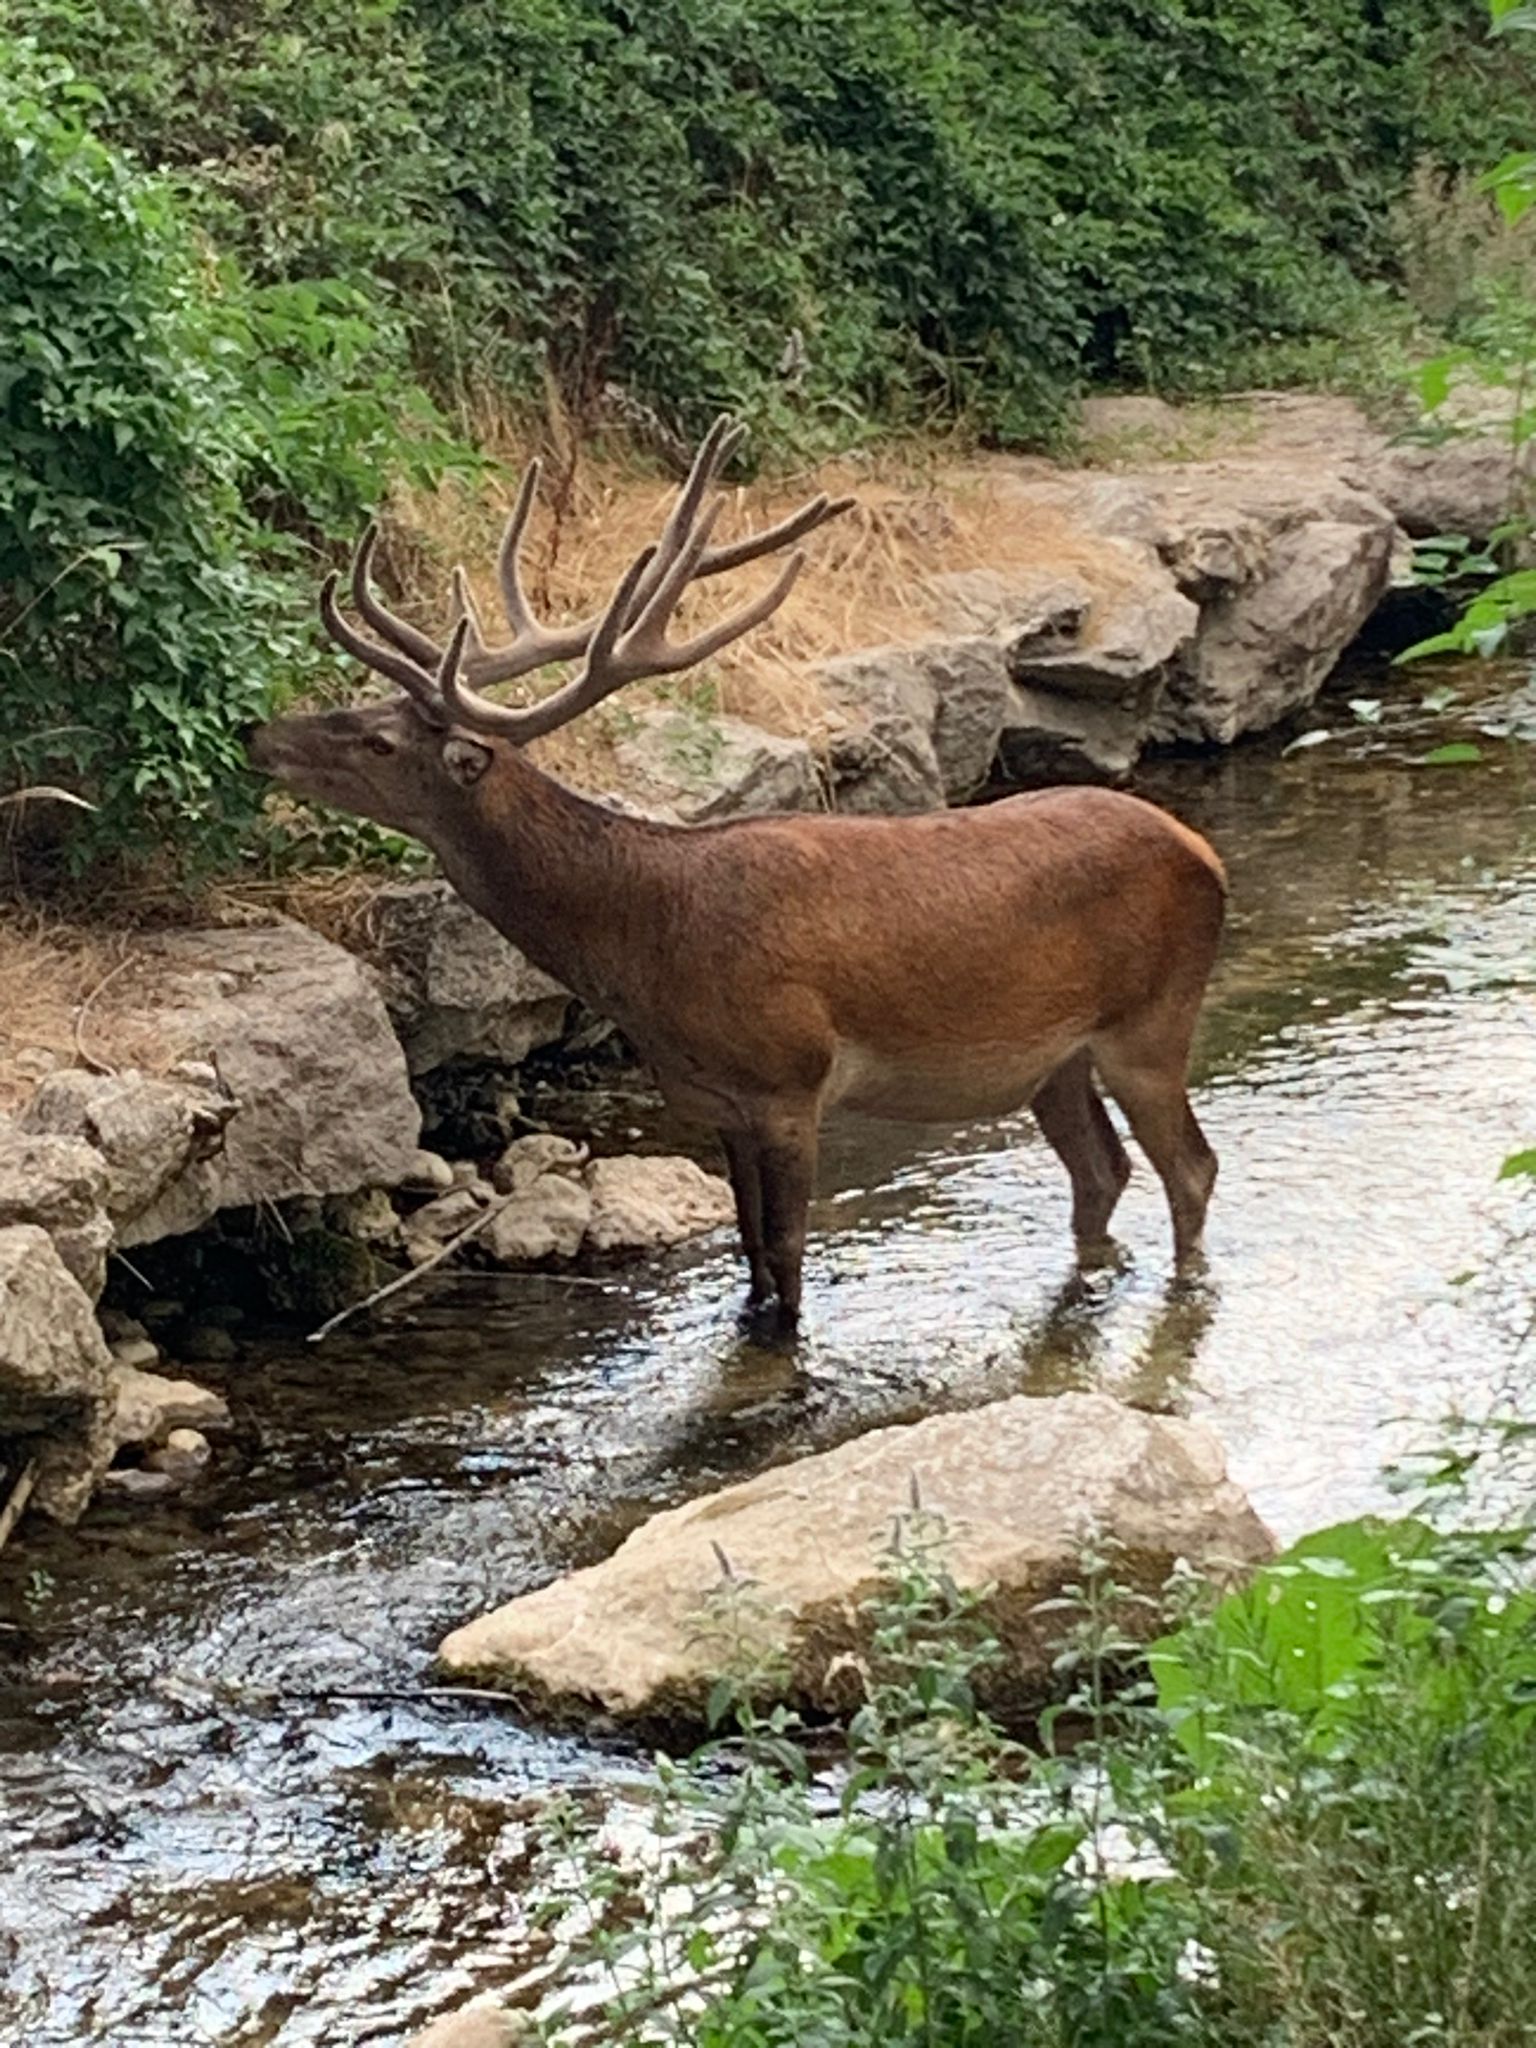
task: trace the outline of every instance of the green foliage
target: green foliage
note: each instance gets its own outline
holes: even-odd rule
[[[561,1851],[600,1933],[567,1958],[539,2031],[552,2045],[592,2038],[712,2048],[849,2048],[871,2042],[1023,2048],[1403,2048],[1516,2048],[1536,1995],[1536,1614],[1530,1526],[1510,1513],[1533,1427],[1509,1423],[1450,1442],[1424,1479],[1418,1516],[1344,1524],[1306,1539],[1225,1599],[1185,1575],[1165,1595],[1187,1618],[1151,1652],[1155,1689],[1134,1682],[1125,1624],[1139,1598],[1116,1580],[1113,1554],[1087,1557],[1081,1581],[1042,1610],[1059,1617],[1061,1702],[1044,1717],[1045,1753],[1009,1741],[977,1710],[975,1678],[1003,1654],[946,1570],[943,1524],[916,1509],[898,1519],[871,1614],[872,1646],[843,1773],[813,1782],[793,1715],[758,1705],[767,1671],[754,1662],[731,1733],[684,1766],[661,1765],[653,1814],[660,1850],[636,1880],[606,1855],[585,1866],[569,1833]],[[765,1592],[731,1579],[717,1602],[716,1626],[744,1601],[758,1641]],[[608,1989],[597,2034],[572,2025],[582,1980]],[[1503,1516],[1470,1512],[1491,1453]]]

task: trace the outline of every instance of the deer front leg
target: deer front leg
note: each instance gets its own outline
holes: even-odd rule
[[[762,1307],[774,1293],[774,1282],[766,1254],[763,1187],[760,1154],[756,1139],[749,1132],[725,1128],[719,1133],[727,1162],[730,1181],[735,1199],[740,1240],[749,1268],[748,1309]]]

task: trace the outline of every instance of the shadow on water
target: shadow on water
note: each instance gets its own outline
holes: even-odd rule
[[[1200,1110],[1222,1158],[1205,1278],[1170,1279],[1161,1199],[1143,1168],[1125,1198],[1116,1258],[1080,1273],[1068,1257],[1066,1188],[1027,1118],[935,1136],[848,1124],[828,1132],[808,1282],[810,1328],[798,1345],[764,1350],[741,1340],[735,1255],[724,1239],[600,1283],[462,1274],[416,1296],[383,1329],[311,1349],[286,1338],[252,1346],[227,1377],[240,1435],[207,1492],[157,1510],[95,1509],[70,1539],[30,1533],[0,1563],[0,2041],[29,2047],[396,2043],[431,2013],[510,1969],[523,1853],[520,1795],[627,1769],[623,1753],[529,1729],[501,1709],[419,1696],[434,1642],[455,1622],[605,1552],[654,1507],[867,1428],[1010,1393],[1090,1386],[1211,1421],[1260,1508],[1286,1535],[1380,1501],[1383,1458],[1453,1408],[1486,1408],[1530,1368],[1516,1342],[1529,1306],[1507,1247],[1498,1160],[1531,1137],[1536,1045],[1529,989],[1536,934],[1529,753],[1497,743],[1469,770],[1421,765],[1447,728],[1395,711],[1386,724],[1283,759],[1273,747],[1161,767],[1145,786],[1213,835],[1233,874],[1232,936],[1211,1001],[1200,1056]]]

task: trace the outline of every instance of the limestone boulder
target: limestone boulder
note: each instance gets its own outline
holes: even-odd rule
[[[517,1691],[560,1713],[598,1710],[621,1719],[698,1723],[721,1665],[722,1647],[707,1623],[708,1607],[721,1582],[721,1554],[757,1591],[749,1611],[737,1610],[730,1626],[760,1639],[752,1647],[783,1659],[789,1697],[812,1711],[844,1711],[856,1697],[854,1661],[870,1651],[867,1602],[878,1585],[877,1553],[913,1492],[947,1524],[950,1566],[961,1586],[985,1592],[984,1613],[1007,1655],[984,1683],[989,1706],[1009,1719],[1024,1719],[1057,1689],[1052,1669],[1061,1618],[1037,1610],[1079,1575],[1082,1544],[1092,1534],[1120,1545],[1115,1576],[1142,1591],[1156,1592],[1180,1558],[1219,1574],[1248,1567],[1272,1555],[1273,1540],[1227,1472],[1221,1446],[1203,1426],[1128,1409],[1103,1395],[1075,1393],[1048,1398],[1021,1397],[868,1435],[650,1518],[607,1560],[522,1597],[450,1634],[438,1652],[444,1670]],[[1120,1619],[1146,1636],[1161,1625],[1155,1608],[1129,1608]]]
[[[1198,643],[1166,689],[1157,713],[1157,736],[1227,744],[1242,734],[1266,730],[1311,701],[1380,600],[1391,576],[1393,533],[1391,522],[1362,523],[1320,519],[1299,524],[1274,539],[1263,576],[1207,608]]]
[[[934,741],[937,706],[934,683],[912,650],[881,646],[825,661],[816,670],[821,697],[833,723],[828,752],[834,807],[843,813],[898,814],[942,809],[945,799],[944,778]]]
[[[630,713],[614,751],[624,794],[640,808],[691,823],[766,813],[817,810],[825,807],[819,771],[811,747],[802,739],[780,737],[742,719],[679,707],[657,706]]]
[[[419,1140],[420,1114],[411,1093],[406,1062],[374,978],[355,957],[304,928],[287,926],[268,929],[165,934],[153,942],[164,968],[154,1022],[159,1035],[214,1067],[224,1090],[238,1105],[216,1154],[191,1164],[144,1210],[120,1227],[119,1240],[127,1247],[199,1228],[221,1208],[396,1184],[411,1170]]]
[[[1515,458],[1508,440],[1480,433],[1428,444],[1405,442],[1387,445],[1360,462],[1352,472],[1361,485],[1380,499],[1408,534],[1421,538],[1442,534],[1459,534],[1482,541],[1509,517],[1516,478],[1536,476],[1536,443],[1528,442]]]
[[[661,1249],[706,1233],[732,1220],[736,1210],[728,1182],[701,1169],[693,1160],[680,1157],[634,1156],[597,1159],[584,1170],[584,1183],[593,1204],[585,1242],[596,1251]]]
[[[996,745],[991,780],[996,788],[1026,789],[1081,782],[1120,784],[1127,780],[1153,730],[1158,692],[1124,704],[1062,694],[1051,690],[1010,685]]]
[[[231,1418],[227,1402],[219,1394],[190,1380],[178,1379],[114,1360],[108,1373],[114,1401],[112,1428],[115,1450],[127,1445],[158,1445],[167,1441],[176,1430],[217,1431],[230,1428]]]
[[[106,1209],[119,1232],[130,1227],[190,1168],[210,1160],[222,1146],[224,1131],[239,1107],[210,1069],[206,1079],[155,1077],[130,1069],[104,1075],[76,1068],[57,1071],[41,1082],[18,1121],[24,1131],[83,1139],[101,1156],[107,1167]]]
[[[115,1409],[110,1356],[87,1293],[66,1266],[48,1232],[37,1224],[25,1223],[0,1228],[0,1438],[19,1439],[24,1454],[38,1463],[33,1504],[66,1524],[77,1519],[113,1455],[112,1421]]]
[[[422,1074],[457,1059],[488,1059],[514,1066],[536,1049],[561,1039],[572,1001],[569,990],[534,965],[442,880],[393,884],[381,890],[369,909],[369,947],[380,966],[386,999],[412,1074]]]
[[[552,1133],[536,1133],[515,1140],[508,1146],[492,1169],[491,1182],[496,1191],[503,1194],[521,1191],[548,1174],[576,1176],[587,1162],[588,1151],[585,1146]]]
[[[105,1159],[81,1137],[26,1130],[10,1121],[0,1128],[0,1230],[15,1225],[35,1225],[47,1232],[64,1266],[93,1301],[105,1286],[107,1253],[113,1239],[113,1226],[106,1207],[111,1177]]]
[[[934,700],[932,743],[946,802],[962,804],[986,783],[1010,709],[1011,689],[1004,653],[998,642],[980,634],[956,639],[935,639],[919,643],[911,652]]]

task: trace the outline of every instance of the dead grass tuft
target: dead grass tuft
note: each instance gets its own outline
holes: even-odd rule
[[[140,936],[128,931],[103,930],[17,913],[0,914],[0,1112],[21,1107],[43,1075],[57,1067],[84,1064],[161,1070],[179,1056],[146,1013],[156,977],[164,968],[147,954]]]

